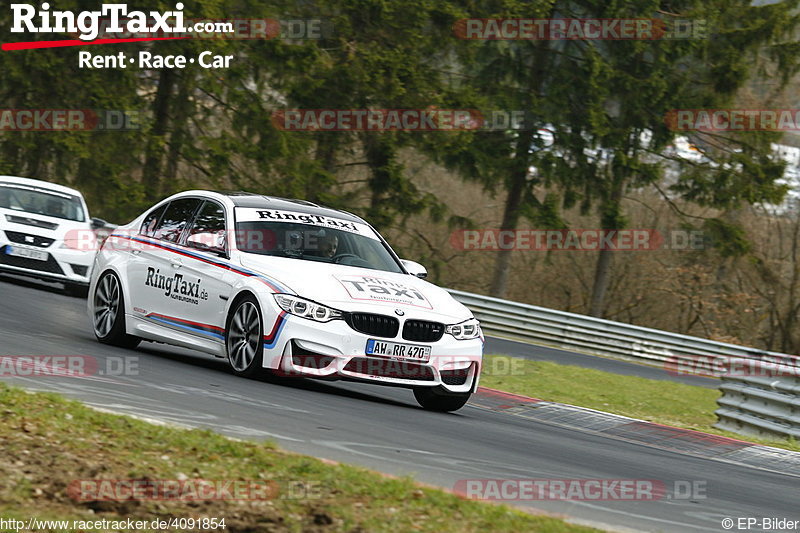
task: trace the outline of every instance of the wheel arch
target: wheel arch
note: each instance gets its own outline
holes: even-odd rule
[[[119,282],[123,297],[124,307],[123,311],[125,315],[131,315],[132,311],[131,302],[128,296],[130,292],[127,278],[120,270],[116,264],[112,263],[105,263],[102,267],[97,269],[97,274],[92,279],[87,297],[87,306],[91,318],[94,304],[94,296],[96,292],[99,281],[109,272],[114,274]]]
[[[235,309],[238,303],[249,297],[255,299],[261,309],[262,321],[264,320],[264,309],[262,300],[256,295],[256,293],[249,288],[243,288],[236,293],[237,294],[230,299],[225,312],[225,321],[224,325],[225,331],[225,335],[227,338],[227,331]]]

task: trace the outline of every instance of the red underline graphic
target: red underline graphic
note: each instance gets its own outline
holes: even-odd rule
[[[49,48],[105,44],[113,44],[134,42],[151,41],[185,39],[190,37],[153,37],[149,38],[108,39],[99,39],[91,41],[75,40],[39,41],[11,43],[3,43],[1,48],[4,51]]]

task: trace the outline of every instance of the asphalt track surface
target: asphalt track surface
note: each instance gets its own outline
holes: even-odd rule
[[[237,438],[269,439],[292,451],[363,466],[389,474],[410,475],[422,482],[451,489],[462,479],[642,479],[662,481],[669,494],[658,501],[543,501],[509,502],[567,516],[574,521],[602,524],[609,529],[640,531],[723,531],[722,518],[767,517],[800,520],[800,477],[675,452],[593,434],[580,427],[566,427],[520,418],[511,413],[470,405],[453,414],[428,413],[417,406],[411,391],[368,384],[268,378],[252,381],[231,375],[224,361],[186,350],[146,342],[133,351],[104,346],[95,341],[85,311],[85,300],[65,296],[53,289],[0,277],[0,355],[81,355],[95,357],[106,374],[82,378],[46,377],[3,377],[5,381],[34,390],[56,391],[99,408],[192,427],[206,427]],[[673,488],[687,482],[699,482],[706,494],[694,499],[680,499]],[[136,366],[132,375],[109,375],[123,360]],[[533,346],[518,349],[537,351]]]

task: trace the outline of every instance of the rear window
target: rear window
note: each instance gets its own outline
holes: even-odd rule
[[[166,209],[168,204],[166,204],[150,212],[145,219],[140,230],[140,234],[150,237],[153,237],[161,217]]]
[[[141,233],[153,238],[176,243],[180,240],[183,232],[187,225],[193,218],[202,201],[198,199],[190,198],[182,198],[171,202],[167,205],[154,211],[147,217],[142,226]]]

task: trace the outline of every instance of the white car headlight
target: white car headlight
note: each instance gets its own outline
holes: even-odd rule
[[[278,293],[273,295],[279,306],[287,313],[319,322],[326,322],[344,317],[341,311],[322,305],[307,299],[292,295]]]
[[[445,326],[445,333],[449,334],[458,340],[467,340],[477,338],[481,335],[480,323],[477,319],[473,318],[457,324],[449,325]]]

